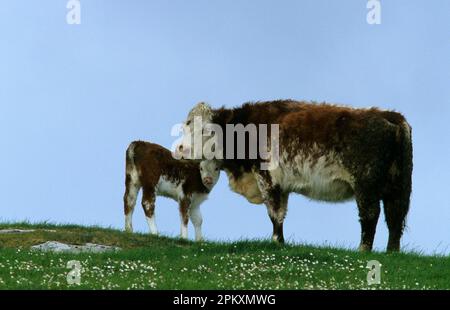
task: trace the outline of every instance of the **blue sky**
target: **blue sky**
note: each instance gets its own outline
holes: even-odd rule
[[[0,164],[1,220],[19,220],[65,222],[123,227],[124,153],[129,142],[136,139],[148,140],[170,147],[175,138],[170,135],[171,127],[184,119],[189,109],[198,101],[205,100],[213,106],[236,106],[246,101],[288,98],[334,102],[361,107],[374,106],[401,111],[413,126],[414,160],[413,192],[408,224],[403,243],[409,249],[443,253],[450,253],[450,204],[448,200],[450,144],[450,2],[445,0],[412,0],[382,1],[381,25],[369,25],[366,21],[366,1],[293,0],[289,1],[246,0],[242,1],[178,0],[111,0],[81,1],[81,25],[67,25],[66,20],[66,0],[1,0],[0,5]],[[291,195],[284,236],[291,241],[357,247],[360,231],[355,203],[333,204],[313,202],[298,195]],[[247,204],[246,199],[228,190],[227,177],[223,175],[203,208],[205,237],[209,239],[232,240],[243,238],[268,238],[271,234],[271,225],[264,206]],[[176,203],[160,197],[157,201],[157,223],[161,232],[170,235],[179,234],[179,219]],[[384,249],[387,241],[387,231],[384,218],[380,218],[375,244],[378,249]],[[137,205],[133,225],[140,231],[148,231],[142,209]]]

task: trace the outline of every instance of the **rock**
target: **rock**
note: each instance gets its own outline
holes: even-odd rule
[[[113,251],[118,251],[122,249],[120,247],[103,245],[90,243],[86,243],[83,247],[83,250],[87,252],[99,253]]]
[[[0,229],[0,234],[20,234],[34,232],[39,231],[52,232],[56,232],[56,230],[44,229],[34,230],[36,229],[2,229],[1,231]]]
[[[32,250],[37,250],[46,252],[63,253],[61,252],[68,253],[100,253],[117,251],[122,249],[118,247],[89,243],[84,244],[86,245],[75,245],[67,244],[55,241],[47,241],[47,242],[37,245],[31,247]]]
[[[28,230],[18,229],[2,229],[1,231],[0,229],[0,234],[19,234],[33,232],[36,230],[32,229]]]
[[[72,249],[72,247],[66,244],[54,241],[49,241],[38,245],[32,246],[31,249],[36,250],[46,251],[57,252],[64,252],[71,251]]]

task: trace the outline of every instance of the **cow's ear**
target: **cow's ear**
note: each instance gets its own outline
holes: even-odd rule
[[[200,102],[192,108],[188,115],[188,119],[192,119],[197,116],[201,116],[204,119],[210,119],[212,115],[212,110],[211,106],[204,102]]]
[[[195,109],[201,115],[206,114],[204,113],[209,113],[212,109],[210,105],[205,102],[200,102],[194,107],[194,111]]]
[[[200,102],[196,105],[200,108],[206,108],[210,106],[205,102],[202,101]]]

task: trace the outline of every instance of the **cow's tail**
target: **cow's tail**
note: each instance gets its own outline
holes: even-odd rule
[[[404,212],[408,212],[409,208],[411,191],[412,191],[412,181],[413,159],[412,134],[412,130],[410,126],[405,119],[401,124],[399,132],[400,143],[399,148],[400,146],[399,159],[399,179],[401,186],[399,193],[401,199],[404,200],[405,208]]]

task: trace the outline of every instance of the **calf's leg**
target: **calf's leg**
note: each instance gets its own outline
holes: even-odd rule
[[[126,174],[126,178],[125,185],[126,187],[124,197],[123,199],[124,201],[125,227],[126,232],[132,232],[133,230],[132,221],[132,217],[138,193],[140,188],[138,184],[133,180],[129,174]]]
[[[201,227],[202,223],[202,215],[200,211],[200,206],[198,205],[193,205],[192,207],[191,205],[190,216],[191,222],[193,223],[195,231],[195,239],[196,241],[200,241],[203,239],[202,235],[202,231]]]
[[[186,239],[188,238],[188,227],[190,208],[190,200],[186,198],[183,198],[179,203],[179,208],[181,223],[181,238]]]
[[[155,218],[155,194],[154,187],[150,186],[145,186],[143,189],[142,207],[143,207],[150,233],[155,235],[158,234],[157,229]]]

